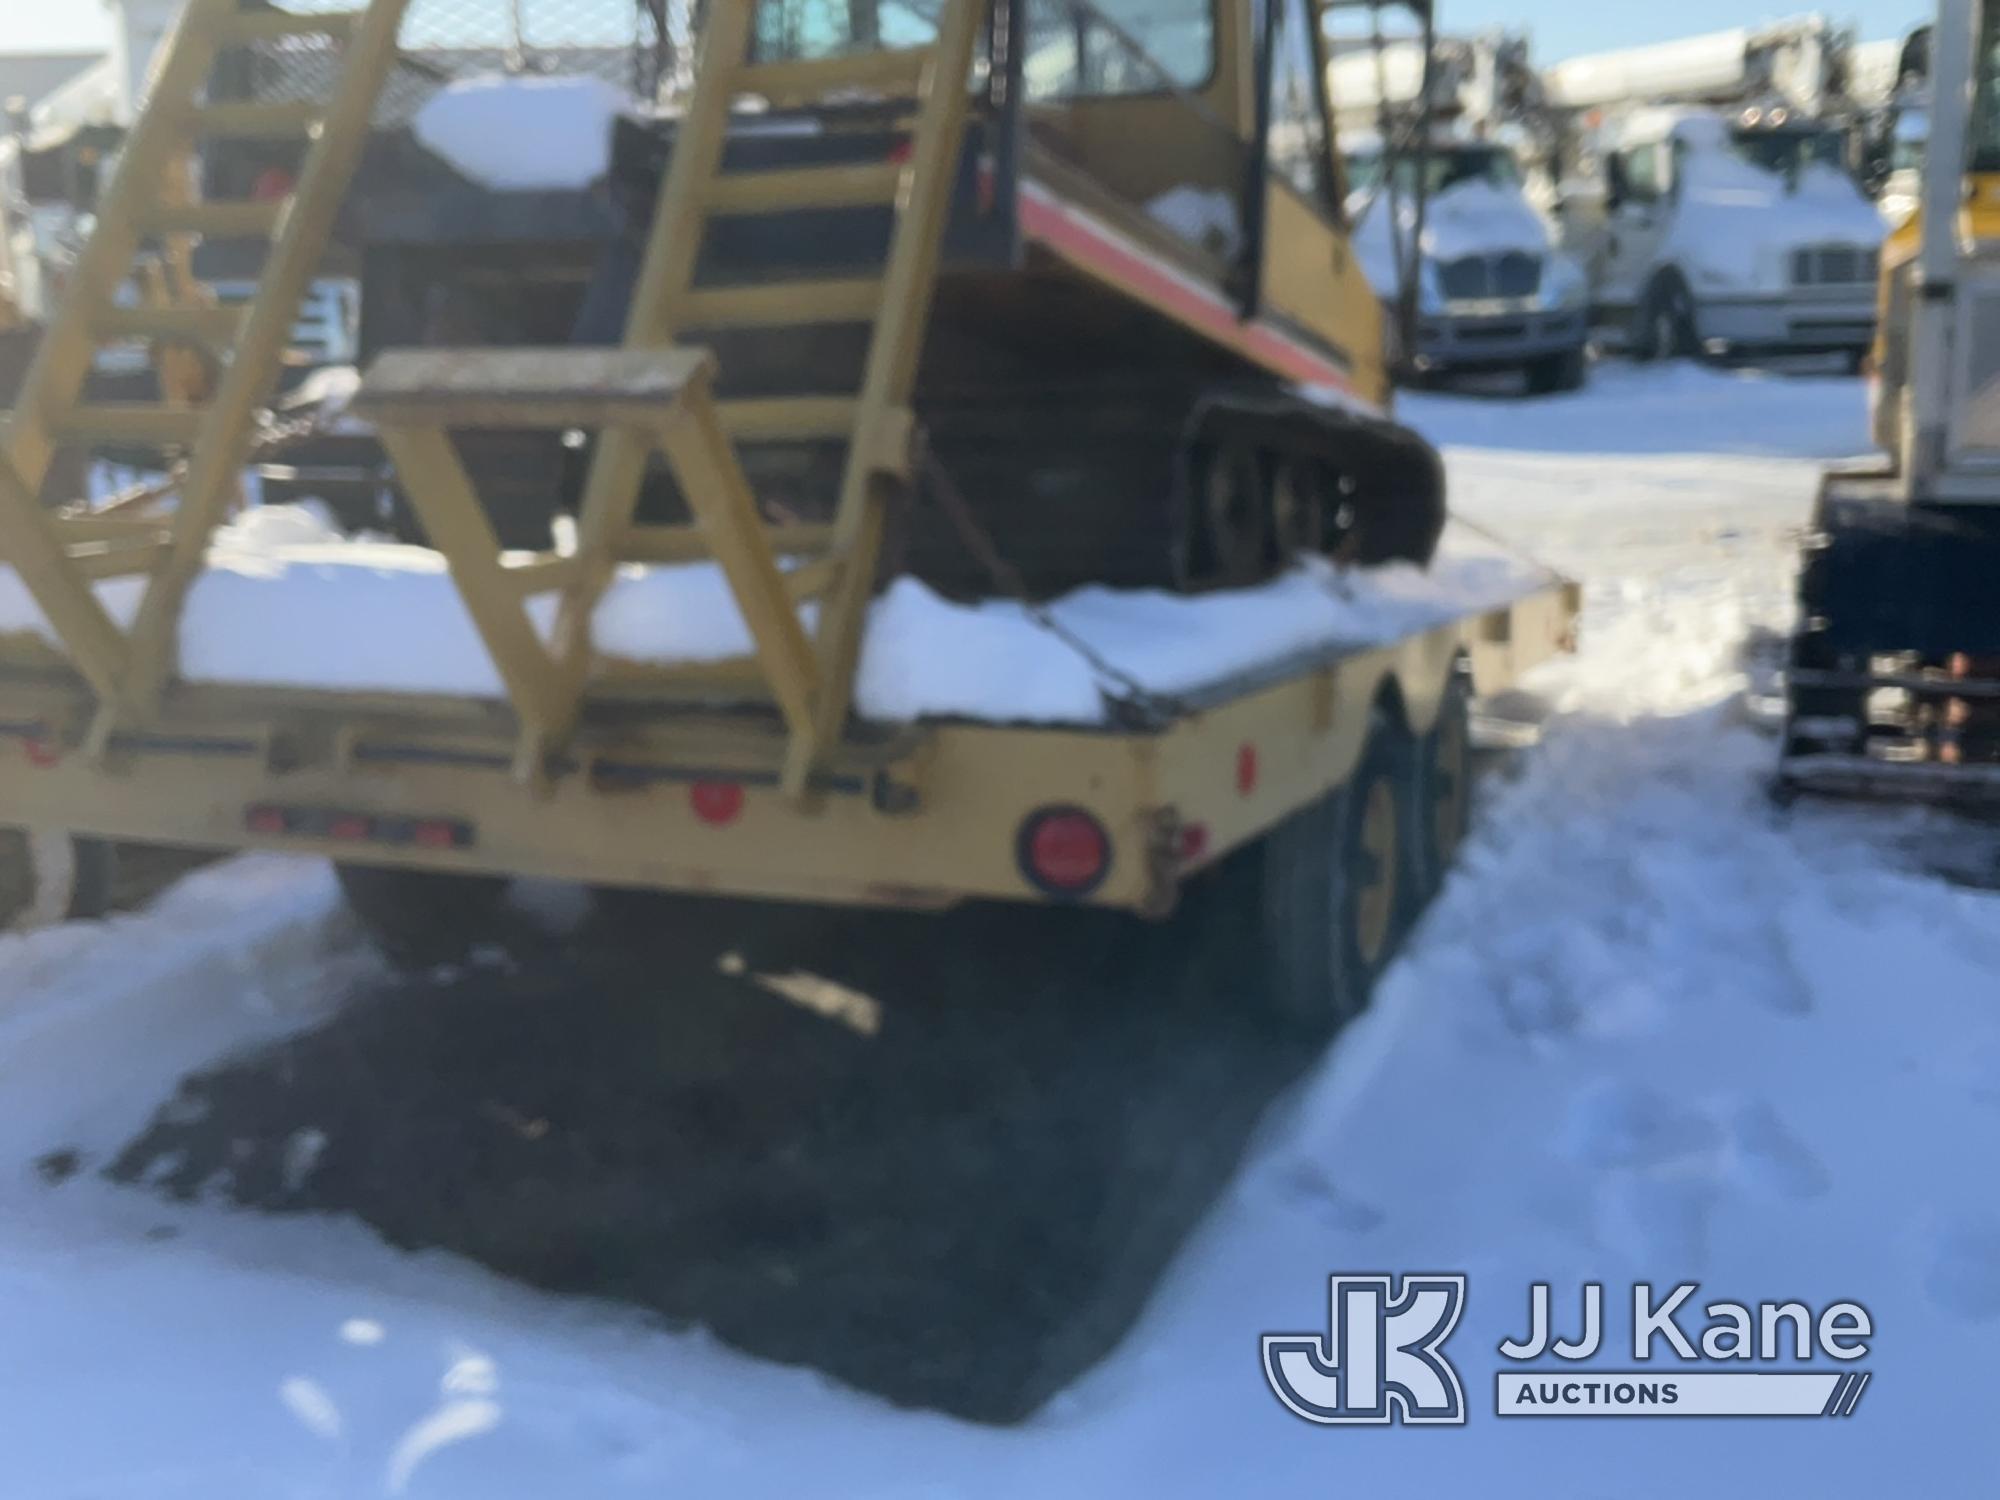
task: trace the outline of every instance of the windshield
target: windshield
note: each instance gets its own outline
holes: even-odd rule
[[[1502,190],[1518,189],[1523,178],[1512,154],[1503,147],[1483,145],[1428,152],[1422,160],[1426,194],[1434,197],[1466,182],[1482,182]],[[1385,172],[1380,154],[1349,158],[1349,180],[1353,190],[1376,190]],[[1407,157],[1397,161],[1396,186],[1399,192],[1413,193],[1417,182],[1418,161]]]
[[[1026,0],[1025,94],[1032,101],[1096,95],[1134,94],[1201,87],[1213,73],[1215,44],[1214,0]],[[941,0],[758,0],[755,53],[765,60],[818,58],[874,48],[921,46],[934,36]]]
[[[1845,143],[1840,133],[1829,130],[1798,130],[1745,128],[1731,131],[1732,148],[1739,158],[1765,171],[1793,179],[1809,165],[1822,165],[1845,171]]]
[[[878,47],[906,47],[926,44],[935,33],[936,0],[789,0],[762,0],[757,11],[754,47],[757,57],[767,60],[825,57]]]

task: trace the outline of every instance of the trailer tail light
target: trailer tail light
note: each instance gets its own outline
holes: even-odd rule
[[[742,813],[745,802],[744,788],[740,783],[719,781],[701,781],[693,784],[689,791],[690,806],[699,820],[711,826],[722,827],[734,822]]]
[[[415,818],[366,814],[334,809],[255,804],[245,810],[244,824],[248,833],[261,839],[288,838],[350,844],[360,843],[443,851],[471,848],[476,838],[473,824],[454,818]]]
[[[1112,857],[1111,839],[1101,823],[1089,812],[1078,807],[1059,806],[1038,810],[1023,821],[1017,839],[1017,860],[1023,874],[1034,887],[1047,895],[1064,899],[1080,899],[1094,892],[1109,874]]]

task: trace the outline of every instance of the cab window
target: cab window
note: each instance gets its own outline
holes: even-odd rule
[[[1662,151],[1655,142],[1621,151],[1614,158],[1614,182],[1623,201],[1644,204],[1656,203],[1664,195],[1665,185],[1661,168]]]
[[[760,60],[791,60],[821,58],[880,47],[908,47],[926,44],[936,35],[936,6],[928,0],[761,0],[756,13],[753,48]]]
[[[1322,107],[1321,82],[1307,0],[1283,0],[1276,6],[1271,109],[1268,158],[1272,172],[1317,208],[1331,209],[1335,200],[1325,113]]]
[[[1213,0],[1094,0],[1086,7],[1055,0],[1030,0],[1027,9],[1027,45],[1023,60],[1024,95],[1030,102],[1199,89],[1213,75],[1216,39]]]

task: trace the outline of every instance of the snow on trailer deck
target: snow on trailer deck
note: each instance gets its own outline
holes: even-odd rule
[[[143,1124],[189,1068],[321,1020],[368,967],[318,866],[252,857],[198,876],[142,915],[0,941],[0,1140],[16,1168],[0,1181],[0,1402],[10,1434],[0,1492],[130,1497],[599,1495],[965,1497],[1233,1494],[1247,1473],[1283,1491],[1546,1497],[1908,1493],[1985,1494],[2000,1463],[1986,1367],[2000,1300],[2000,1218],[1982,1164],[2000,1148],[2000,903],[1934,877],[1912,853],[1972,835],[1930,814],[1808,806],[1779,818],[1761,795],[1776,749],[1740,711],[1746,640],[1788,623],[1794,550],[1823,459],[1851,453],[1865,425],[1860,383],[1607,370],[1585,394],[1528,406],[1427,397],[1405,409],[1447,447],[1459,508],[1591,579],[1581,657],[1548,666],[1531,684],[1554,712],[1544,744],[1491,789],[1461,868],[1362,1020],[1267,1120],[1262,1138],[1119,1352],[1023,1428],[995,1431],[901,1410],[599,1304],[536,1296],[447,1256],[397,1254],[354,1222],[263,1218],[116,1189],[87,1174],[51,1189],[24,1164],[59,1146],[100,1164]],[[1495,1419],[1488,1404],[1496,1343],[1525,1333],[1528,1283],[1701,1281],[1703,1300],[1862,1300],[1877,1327],[1867,1399],[1843,1422],[1541,1422]],[[1258,1374],[1257,1335],[1320,1326],[1331,1270],[1464,1270],[1470,1309],[1452,1341],[1473,1407],[1467,1428],[1363,1435],[1311,1428],[1281,1410]]]
[[[1549,585],[1550,573],[1468,537],[1465,552],[1446,556],[1429,572],[1402,565],[1361,574],[1310,561],[1264,587],[1184,598],[1162,592],[1083,588],[1050,605],[1049,613],[1089,656],[1012,601],[954,604],[913,579],[896,580],[872,609],[856,684],[856,709],[865,718],[890,724],[947,718],[998,723],[1087,725],[1104,722],[1107,696],[1133,685],[1160,696],[1196,692],[1309,654],[1380,644],[1517,601]],[[439,554],[421,546],[342,538],[310,504],[253,509],[216,534],[205,570],[190,591],[179,634],[180,674],[192,683],[499,699],[505,691]],[[729,587],[715,563],[622,567],[596,612],[593,639],[607,657],[651,666],[749,657],[754,648]],[[0,567],[0,630],[55,638],[15,573]],[[121,626],[137,615],[144,578],[100,581],[98,595]],[[531,597],[528,612],[546,641],[554,632],[558,594]],[[1091,654],[1124,679],[1107,681]]]

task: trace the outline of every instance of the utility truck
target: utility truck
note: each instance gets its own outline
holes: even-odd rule
[[[568,283],[502,251],[459,268],[546,314],[511,342],[375,349],[350,410],[380,437],[421,538],[351,543],[297,508],[239,510],[240,479],[296,313],[373,136],[370,124],[426,1],[380,0],[351,12],[189,0],[0,451],[0,554],[31,603],[0,632],[0,823],[51,835],[325,855],[383,947],[414,960],[450,955],[484,930],[509,877],[928,909],[971,900],[1082,904],[1153,920],[1225,966],[1229,992],[1291,1021],[1327,1025],[1362,1004],[1467,827],[1469,701],[1562,648],[1576,621],[1575,586],[1501,560],[1436,556],[1446,517],[1438,456],[1390,414],[1381,304],[1355,263],[1340,210],[1320,11],[1301,0],[1016,10],[1005,0],[903,8],[710,0],[682,90],[620,126],[645,161],[595,274]],[[262,242],[260,287],[248,306],[124,307],[113,292],[153,236]],[[144,434],[184,455],[172,498],[109,510],[34,498],[52,454],[106,434]],[[547,492],[539,546],[504,550],[463,437],[493,431],[551,434],[579,471]],[[203,405],[105,405],[80,398],[95,345],[137,333],[214,350],[221,378]],[[275,197],[163,199],[163,166],[215,134],[303,140],[299,172]],[[215,98],[208,84],[233,52],[317,49],[322,99]],[[1236,244],[1177,228],[1151,207],[1180,188],[1221,198],[1236,211]],[[613,343],[576,343],[561,313],[587,324],[611,310]],[[499,112],[536,134],[529,82]]]
[[[1874,435],[1887,461],[1835,469],[1825,479],[1799,577],[1799,629],[1792,640],[1781,791],[1933,800],[1990,813],[2000,806],[2000,500],[2000,265],[1993,248],[2000,240],[2000,6],[1975,0],[1941,0],[1931,56],[1931,139],[1922,170],[1921,210],[1889,239],[1882,268],[1884,316],[1875,357]]]
[[[1519,369],[1533,394],[1573,390],[1585,380],[1589,288],[1581,265],[1556,246],[1550,224],[1529,198],[1518,149],[1546,128],[1538,81],[1528,64],[1525,38],[1494,34],[1467,38],[1438,37],[1426,58],[1420,43],[1350,52],[1330,64],[1329,89],[1339,105],[1356,247],[1377,287],[1395,292],[1404,240],[1416,240],[1417,315],[1406,363],[1419,375]],[[1392,162],[1382,143],[1414,131],[1423,144]],[[1418,227],[1413,206],[1422,198],[1425,221]]]
[[[1593,320],[1603,340],[1643,358],[1837,352],[1859,369],[1874,328],[1873,290],[1883,225],[1856,179],[1849,156],[1844,81],[1849,36],[1817,15],[1762,28],[1749,28],[1564,61],[1544,73],[1548,100],[1581,121],[1576,158],[1554,174],[1571,185],[1563,201],[1564,240],[1588,261],[1593,285]],[[1576,191],[1575,176],[1595,166],[1600,180],[1588,191]]]
[[[1864,182],[1874,194],[1884,220],[1892,229],[1906,222],[1918,208],[1924,147],[1929,135],[1929,26],[1924,24],[1905,37],[1863,44],[1855,47],[1849,69],[1849,93],[1855,104],[1859,149],[1864,165]]]

